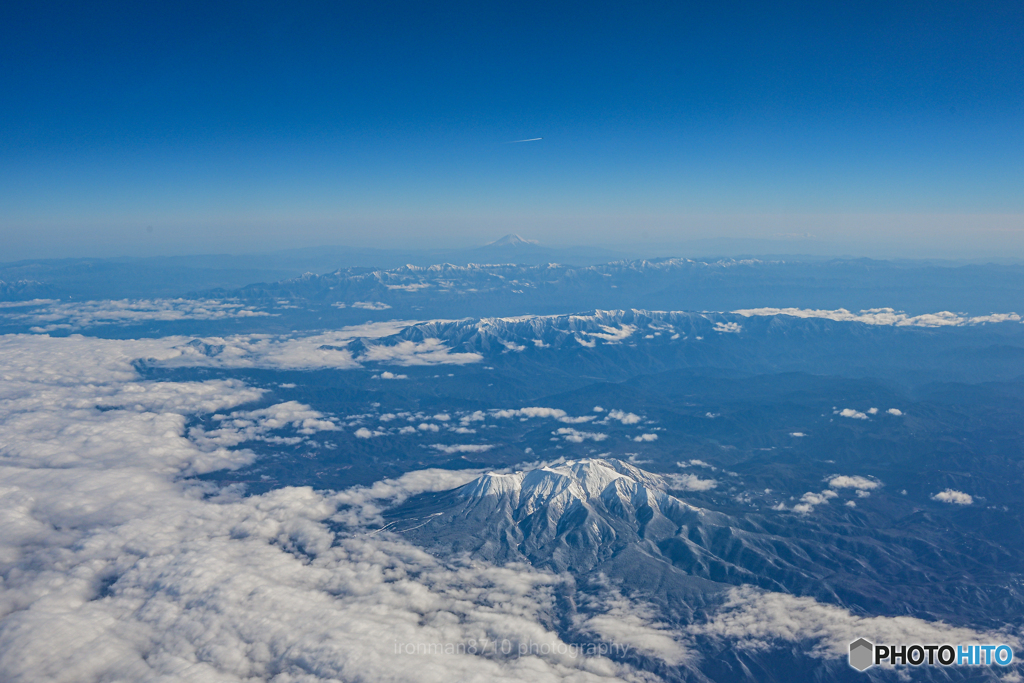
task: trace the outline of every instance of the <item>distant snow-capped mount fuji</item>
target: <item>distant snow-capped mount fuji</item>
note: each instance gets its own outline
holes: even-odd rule
[[[528,240],[514,233],[510,233],[498,239],[483,246],[488,247],[512,247],[535,246],[539,244],[537,240]]]

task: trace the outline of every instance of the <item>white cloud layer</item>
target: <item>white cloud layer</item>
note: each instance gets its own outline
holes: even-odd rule
[[[405,341],[393,346],[368,343],[365,353],[357,359],[347,347],[354,339],[370,340],[398,333],[409,324],[402,322],[386,322],[347,327],[313,335],[237,335],[226,337],[206,337],[199,339],[165,338],[168,343],[159,358],[146,358],[151,364],[167,367],[190,367],[308,369],[314,368],[357,369],[368,363],[405,366],[424,366],[449,364],[462,365],[481,361],[483,357],[475,353],[452,353],[439,339],[427,339],[422,342]],[[392,374],[386,378],[382,372],[380,379],[406,379],[406,375]]]
[[[154,299],[150,300],[109,300],[61,303],[51,300],[38,300],[23,303],[35,306],[35,310],[25,312],[1,314],[12,321],[33,325],[32,331],[40,333],[64,329],[69,330],[95,326],[116,324],[123,325],[155,321],[206,320],[267,316],[271,314],[234,301],[179,299]]]
[[[818,602],[812,598],[765,591],[751,587],[732,588],[725,606],[706,623],[692,626],[689,633],[726,639],[736,646],[752,650],[766,650],[782,643],[798,643],[814,641],[814,645],[807,653],[822,658],[841,658],[847,656],[849,643],[860,636],[876,643],[943,643],[972,644],[1003,642],[1019,647],[1019,639],[1007,632],[986,632],[908,617],[859,616],[839,607]]]
[[[845,309],[827,310],[787,308],[759,308],[732,311],[733,313],[747,317],[784,315],[801,318],[818,318],[848,322],[856,322],[874,325],[899,326],[934,327],[959,326],[1021,321],[1021,316],[1015,313],[995,313],[984,316],[970,316],[945,311],[937,313],[914,316],[889,308],[868,309],[853,313]]]
[[[336,535],[327,521],[372,522],[374,503],[457,482],[461,474],[427,472],[360,490],[328,495],[295,486],[248,498],[182,476],[252,462],[252,453],[222,447],[217,438],[191,439],[186,430],[190,415],[220,413],[237,432],[333,429],[334,423],[299,403],[285,403],[258,410],[242,410],[242,404],[260,399],[264,392],[235,381],[170,383],[141,381],[132,368],[131,359],[174,357],[174,340],[109,340],[12,336],[0,338],[0,587],[0,681],[152,681],[316,683],[321,681],[592,680],[637,678],[632,671],[605,658],[551,654],[508,658],[467,655],[395,655],[397,644],[465,643],[483,638],[565,645],[548,625],[555,593],[564,578],[524,567],[500,567],[456,558],[447,563],[403,542],[399,536],[357,529]]]

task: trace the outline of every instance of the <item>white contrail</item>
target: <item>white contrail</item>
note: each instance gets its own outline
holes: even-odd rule
[[[505,144],[512,144],[525,142],[538,141],[544,139],[539,137],[537,138],[528,139],[513,141],[511,141]]]

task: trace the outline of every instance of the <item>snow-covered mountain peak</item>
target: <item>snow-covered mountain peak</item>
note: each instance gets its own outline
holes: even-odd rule
[[[463,487],[459,493],[465,498],[495,497],[495,505],[508,505],[519,514],[529,514],[543,507],[558,515],[578,503],[588,506],[593,502],[601,501],[603,505],[615,500],[628,501],[630,505],[657,506],[659,501],[671,498],[665,491],[667,487],[661,477],[644,471],[619,460],[591,458],[565,462],[560,464],[511,474],[487,473]]]

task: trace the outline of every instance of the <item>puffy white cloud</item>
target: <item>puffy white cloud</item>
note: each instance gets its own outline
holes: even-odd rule
[[[738,323],[732,322],[723,323],[721,322],[716,322],[714,326],[713,331],[721,333],[739,333],[742,331],[742,327]]]
[[[634,413],[621,411],[623,410],[614,409],[608,412],[608,418],[620,421],[624,425],[638,424],[642,418]]]
[[[851,488],[861,490],[873,490],[883,485],[879,481],[860,476],[834,475],[827,479],[828,483],[831,488]]]
[[[438,444],[434,444],[429,447],[446,454],[471,453],[485,452],[495,447],[491,444],[458,444],[454,445]]]
[[[401,380],[408,379],[408,375],[402,374],[396,374],[388,371],[384,371],[378,375],[373,375],[372,379],[393,380]]]
[[[806,434],[802,432],[791,432],[789,436],[794,437],[801,438],[806,436]]]
[[[864,309],[858,313],[852,313],[846,309],[826,310],[786,308],[760,308],[733,311],[733,313],[747,317],[784,315],[802,318],[820,318],[838,321],[858,322],[873,325],[931,327],[958,326],[1020,321],[1021,317],[1017,313],[995,314],[984,316],[969,317],[946,311],[909,317],[905,312],[898,312],[891,308]]]
[[[835,411],[835,413],[843,417],[854,419],[858,419],[865,420],[869,419],[865,413],[849,408],[845,408],[840,411]]]
[[[973,504],[973,497],[966,493],[951,489],[946,489],[933,495],[932,499],[943,503],[961,505],[969,505]]]
[[[792,643],[815,642],[806,654],[821,658],[847,657],[849,641],[863,636],[872,642],[893,643],[959,643],[966,644],[1004,642],[1017,646],[1019,639],[1006,632],[983,632],[947,624],[908,617],[859,616],[839,607],[818,602],[812,598],[765,591],[751,587],[731,588],[726,604],[706,622],[689,627],[688,632],[728,640],[735,646],[750,650],[766,650],[778,646],[779,641]]]
[[[829,500],[838,496],[836,492],[832,490],[825,490],[819,493],[808,492],[802,495],[799,502],[792,507],[792,511],[802,514],[808,514],[813,511],[816,506],[827,503]],[[780,510],[785,509],[781,503],[776,509]]]
[[[568,416],[557,418],[560,422],[568,424],[581,424],[590,422],[595,420],[597,416],[590,415],[585,416],[576,416],[578,417]]]
[[[351,304],[352,309],[353,308],[369,310],[383,310],[390,309],[391,306],[382,302],[366,302],[357,301]]]
[[[637,329],[634,325],[622,324],[617,327],[599,325],[602,332],[585,333],[594,338],[602,339],[611,344],[619,343],[635,333]]]
[[[608,434],[592,432],[585,432],[579,431],[573,428],[560,428],[551,433],[557,436],[560,436],[570,443],[581,443],[587,440],[598,442],[606,439]]]
[[[711,479],[701,479],[695,475],[691,474],[663,474],[662,476],[673,488],[682,490],[693,491],[703,491],[715,488],[718,484],[717,480]]]
[[[895,408],[891,408],[886,411],[886,412],[891,415],[896,416],[902,416],[903,414],[904,413],[900,410]]]
[[[692,467],[702,467],[707,468],[712,470],[716,470],[717,468],[702,460],[696,459],[691,459],[688,461],[680,461],[676,463],[678,467],[683,468]]]
[[[637,436],[632,439],[635,442],[652,442],[658,440],[658,435],[654,433],[645,433]]]
[[[540,418],[559,419],[567,417],[565,410],[543,407],[528,407],[520,409],[507,409],[491,411],[491,415],[497,418],[504,418],[504,419],[516,417],[527,418]]]
[[[246,441],[260,440],[276,443],[299,443],[303,437],[270,436],[270,432],[290,428],[300,435],[307,436],[324,431],[335,431],[339,429],[336,423],[308,406],[294,401],[290,401],[265,408],[249,411],[236,411],[226,415],[213,415],[213,421],[218,424],[218,428],[208,430],[198,426],[189,429],[189,438],[199,444],[233,447]],[[180,403],[177,408],[182,409]]]
[[[486,414],[482,411],[477,410],[473,412],[460,415],[459,419],[461,424],[466,425],[476,422],[481,422],[486,420]]]
[[[510,409],[492,410],[490,414],[495,418],[504,419],[518,417],[523,420],[533,418],[542,418],[555,419],[563,423],[570,424],[577,424],[586,423],[594,420],[597,416],[568,416],[564,410],[544,407],[529,407],[520,409]],[[465,422],[468,418],[462,418]]]
[[[384,523],[382,515],[384,510],[394,505],[402,503],[411,496],[430,491],[442,491],[456,488],[476,478],[481,474],[481,470],[463,470],[427,469],[409,472],[395,479],[382,479],[368,486],[356,486],[336,493],[330,498],[340,507],[331,519],[351,527],[375,525],[379,526]]]

